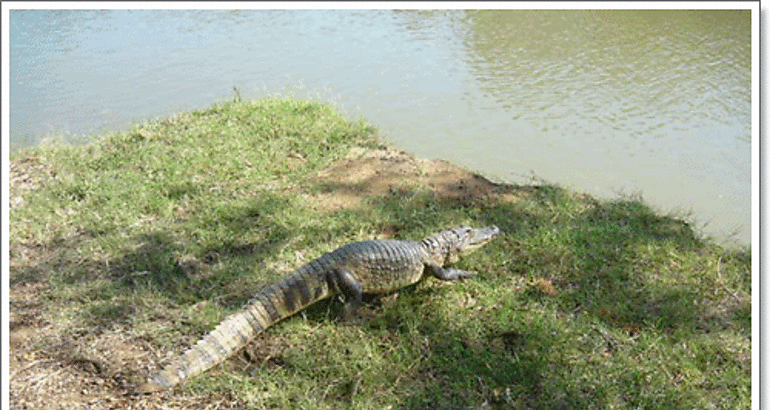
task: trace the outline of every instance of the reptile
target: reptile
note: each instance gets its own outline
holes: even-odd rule
[[[466,254],[489,242],[500,234],[499,228],[493,225],[481,228],[462,226],[440,232],[421,241],[389,240],[371,240],[347,244],[306,264],[277,282],[263,288],[252,297],[242,310],[228,317],[171,364],[150,376],[146,382],[137,388],[137,393],[151,393],[170,388],[201,373],[225,360],[270,326],[320,300],[335,295],[342,295],[346,302],[340,315],[344,318],[355,314],[362,303],[363,294],[382,294],[391,292],[418,282],[426,275],[449,281],[474,276],[476,273],[445,267]]]

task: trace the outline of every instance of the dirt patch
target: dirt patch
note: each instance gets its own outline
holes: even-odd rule
[[[43,184],[49,179],[55,176],[55,173],[51,167],[41,163],[37,160],[32,158],[24,158],[24,159],[13,161],[9,164],[9,208],[13,209],[24,204],[23,194],[28,191],[36,189]]]
[[[482,177],[442,160],[428,160],[417,158],[407,152],[393,148],[387,147],[375,150],[354,150],[347,158],[335,163],[317,175],[316,180],[326,191],[311,195],[309,199],[315,209],[330,213],[343,209],[360,208],[364,198],[407,190],[427,189],[439,199],[452,201],[465,206],[476,204],[502,193],[500,186]]]
[[[46,322],[45,281],[24,281],[17,277],[25,268],[50,258],[51,249],[14,238],[10,258],[12,270],[10,293],[10,409],[181,409],[185,408],[208,409],[245,408],[247,403],[238,401],[229,394],[216,393],[170,392],[141,396],[129,395],[133,385],[143,379],[159,359],[166,357],[166,353],[157,352],[139,336],[132,334],[132,329],[108,329],[85,340],[64,336],[65,330]],[[513,194],[484,178],[440,160],[431,161],[416,158],[407,152],[391,148],[373,150],[355,150],[348,157],[333,164],[316,175],[315,180],[323,189],[306,197],[312,206],[321,211],[331,213],[344,209],[361,207],[365,198],[403,190],[428,190],[438,198],[462,205],[477,204],[494,196],[521,195],[523,189]],[[11,162],[11,208],[24,206],[24,194],[41,186],[47,179],[55,176],[50,168],[32,159]]]

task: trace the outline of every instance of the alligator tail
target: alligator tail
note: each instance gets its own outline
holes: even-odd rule
[[[324,267],[325,261],[316,260],[302,267],[290,275],[258,292],[241,311],[230,316],[188,350],[178,359],[161,371],[150,377],[147,382],[137,388],[137,393],[150,393],[170,388],[185,380],[193,377],[222,362],[253,339],[258,334],[275,323],[295,313],[309,305],[334,293],[324,275],[319,273]]]

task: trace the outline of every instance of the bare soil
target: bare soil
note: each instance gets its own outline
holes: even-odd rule
[[[150,343],[145,343],[129,329],[109,329],[95,336],[74,340],[64,337],[60,324],[49,323],[44,319],[48,308],[43,297],[47,283],[12,277],[10,288],[10,409],[17,409],[214,409],[243,408],[248,405],[227,394],[212,392],[187,392],[170,391],[149,395],[132,395],[133,381],[140,376],[145,377],[154,366],[154,358],[174,354],[154,352]],[[384,148],[376,150],[356,150],[345,159],[338,161],[316,175],[316,182],[330,188],[320,193],[306,195],[311,205],[320,211],[332,213],[341,209],[361,207],[365,198],[414,187],[430,190],[436,197],[463,205],[471,205],[494,196],[526,195],[527,189],[511,191],[442,160],[422,160],[398,149]],[[51,175],[50,169],[29,160],[11,162],[10,189],[11,207],[24,206],[24,192],[40,187]],[[51,264],[51,250],[43,245],[24,242],[23,238],[13,238],[9,265],[16,268]]]

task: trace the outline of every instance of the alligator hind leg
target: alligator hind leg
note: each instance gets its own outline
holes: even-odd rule
[[[341,320],[349,322],[357,322],[361,319],[357,317],[362,303],[363,293],[361,285],[355,279],[350,272],[343,270],[337,270],[331,274],[331,279],[334,285],[343,296],[346,302],[339,316]]]

